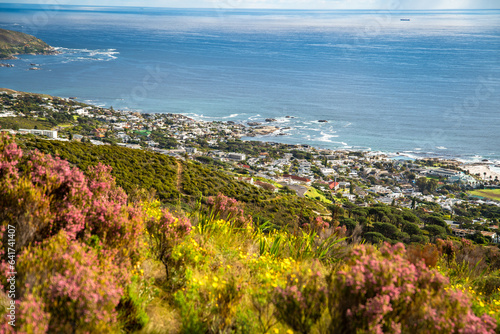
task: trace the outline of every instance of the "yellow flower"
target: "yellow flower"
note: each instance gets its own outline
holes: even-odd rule
[[[218,283],[214,282],[213,282],[212,286],[215,288],[219,287],[218,286]]]
[[[275,328],[274,331],[274,333],[278,334],[279,333],[279,329]]]
[[[483,307],[485,306],[483,302],[481,301],[480,300],[479,304],[482,308]]]
[[[288,329],[286,333],[289,334],[293,334],[293,330],[289,329]]]

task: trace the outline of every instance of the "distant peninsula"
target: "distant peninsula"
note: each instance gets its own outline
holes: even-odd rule
[[[57,54],[56,50],[43,41],[31,35],[20,32],[2,29],[0,29],[0,59],[14,59],[15,55],[24,54]]]

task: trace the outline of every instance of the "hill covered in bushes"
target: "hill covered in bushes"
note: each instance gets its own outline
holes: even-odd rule
[[[20,141],[20,145],[29,150],[37,149],[44,153],[57,155],[83,170],[100,162],[112,167],[111,173],[116,179],[117,184],[129,194],[135,197],[143,188],[153,192],[163,203],[173,204],[182,203],[184,208],[189,211],[196,207],[196,203],[201,199],[204,203],[206,196],[213,196],[222,193],[244,203],[246,212],[252,215],[255,220],[270,221],[281,226],[297,224],[304,216],[306,220],[319,214],[330,215],[329,210],[322,204],[313,200],[284,193],[274,193],[236,180],[235,176],[224,171],[208,167],[196,161],[182,161],[168,156],[141,150],[137,150],[116,146],[97,146],[86,143],[49,141],[35,138]]]
[[[12,57],[13,55],[24,54],[51,54],[56,51],[46,43],[39,39],[31,35],[26,34],[21,32],[8,30],[4,29],[0,29],[0,59]]]
[[[98,162],[87,164],[85,172],[66,161],[37,151],[23,150],[10,137],[0,136],[0,213],[2,250],[0,280],[2,287],[0,312],[4,321],[0,325],[2,333],[325,333],[497,333],[500,311],[500,274],[493,256],[489,256],[490,263],[478,270],[488,250],[467,240],[456,241],[436,239],[434,243],[405,245],[400,243],[368,245],[347,238],[347,227],[334,220],[327,222],[319,216],[297,227],[275,229],[268,223],[255,222],[242,203],[220,193],[197,202],[195,210],[185,211],[181,202],[174,205],[163,202],[153,196],[129,196],[119,185],[110,167]],[[6,320],[15,321],[15,330]],[[166,173],[173,172],[173,161]],[[16,300],[13,314],[11,300]]]

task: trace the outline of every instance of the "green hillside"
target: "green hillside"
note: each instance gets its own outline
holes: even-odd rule
[[[90,144],[74,142],[59,142],[36,139],[30,139],[20,144],[29,149],[37,149],[45,153],[57,155],[84,170],[89,166],[95,165],[100,162],[113,167],[112,175],[117,178],[117,183],[131,196],[145,191],[152,192],[164,203],[177,204],[181,203],[187,209],[194,207],[196,202],[203,196],[202,200],[208,196],[214,196],[220,192],[245,204],[245,211],[251,214],[255,219],[272,221],[278,225],[292,225],[299,223],[299,219],[306,219],[320,214],[329,215],[328,209],[316,201],[283,193],[273,193],[236,180],[234,176],[222,171],[207,167],[197,162],[176,160],[175,158],[155,153],[116,146],[95,146]]]
[[[15,31],[0,29],[0,59],[5,58],[9,58],[13,56],[19,54],[51,54],[55,52],[53,48],[46,43],[39,39],[31,35]]]

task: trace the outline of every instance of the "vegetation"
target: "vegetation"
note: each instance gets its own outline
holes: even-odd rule
[[[117,180],[117,184],[133,197],[143,189],[154,192],[163,203],[177,204],[179,201],[185,204],[185,209],[190,211],[201,197],[204,203],[207,196],[215,196],[220,192],[245,204],[245,210],[257,220],[264,221],[271,221],[279,225],[298,225],[303,220],[313,216],[315,212],[325,215],[329,214],[325,207],[316,201],[287,194],[276,194],[235,180],[234,176],[221,171],[217,171],[194,161],[178,161],[171,157],[160,154],[114,146],[98,146],[75,142],[58,142],[32,138],[24,140],[21,144],[25,149],[37,149],[44,153],[57,155],[83,170],[100,162],[113,168],[111,173]]]
[[[42,54],[53,53],[54,51],[49,45],[34,36],[15,31],[0,29],[0,58],[8,58],[18,54],[29,54],[33,53],[38,54]]]
[[[469,193],[470,195],[482,197],[494,200],[500,200],[500,189],[479,189],[481,190],[477,190],[471,191]]]
[[[49,130],[54,126],[50,122],[45,119],[34,118],[14,117],[2,117],[0,120],[0,128],[19,130],[20,129],[32,129]]]
[[[110,173],[111,169],[101,164],[88,168],[86,174],[66,161],[38,152],[21,151],[11,138],[3,135],[0,139],[0,219],[2,223],[0,273],[2,307],[1,316],[7,319],[8,291],[15,287],[18,312],[15,331],[6,321],[0,324],[2,332],[47,333],[308,333],[498,333],[500,318],[500,251],[496,248],[475,245],[469,241],[436,239],[434,244],[404,246],[400,243],[367,245],[346,237],[349,230],[333,220],[329,223],[319,216],[294,229],[274,229],[270,223],[256,224],[238,201],[221,194],[209,197],[205,204],[198,202],[195,210],[187,212],[178,207],[168,208],[153,197],[128,197]],[[388,217],[394,212],[376,208],[368,216]],[[8,273],[9,266],[16,266],[17,277],[14,283]],[[442,223],[437,216],[426,219],[434,225]],[[8,254],[7,247],[15,248],[17,256]],[[340,218],[342,212],[332,207],[332,213]],[[12,230],[16,230],[15,245],[11,242]],[[351,219],[357,219],[352,208]]]

